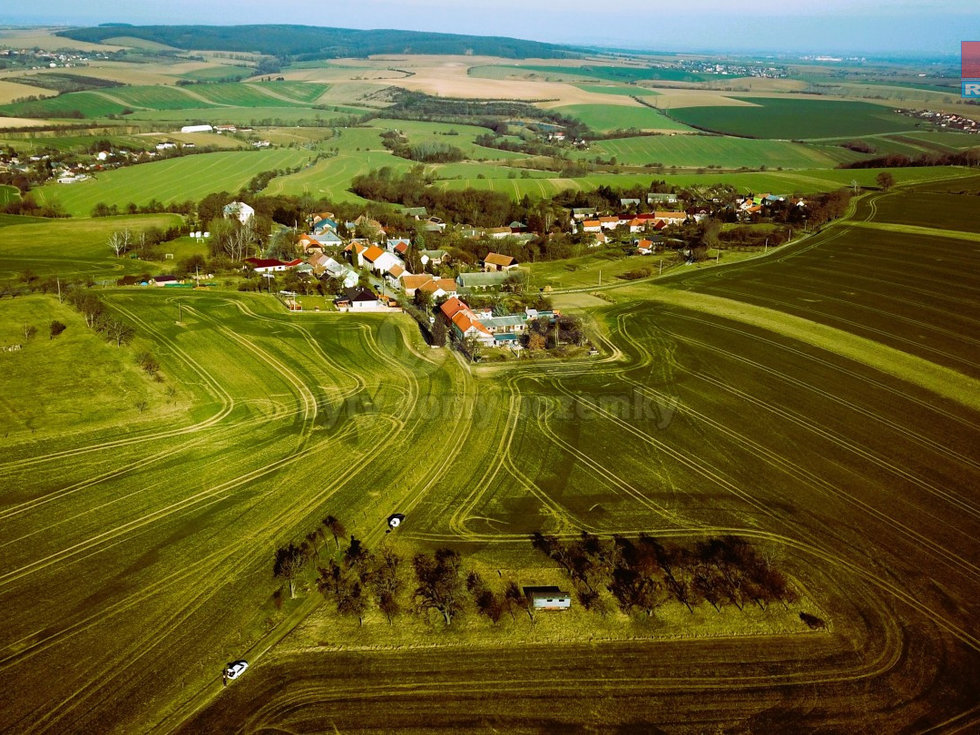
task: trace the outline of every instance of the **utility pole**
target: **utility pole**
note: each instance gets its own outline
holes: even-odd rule
[[[179,324],[182,320],[182,302],[178,300],[178,322]]]
[[[662,258],[659,262],[659,269],[658,276],[661,275],[662,275],[663,266],[663,262]]]
[[[58,296],[59,303],[62,303],[62,297],[60,285],[60,276],[56,276],[56,277]]]
[[[768,238],[766,238],[765,243],[764,254],[767,254],[768,250]]]
[[[601,282],[601,270],[600,268],[598,275],[598,287],[601,287],[602,283]]]

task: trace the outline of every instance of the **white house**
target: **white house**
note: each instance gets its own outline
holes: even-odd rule
[[[253,218],[255,213],[254,208],[244,202],[234,201],[223,207],[223,214],[225,218],[237,218],[243,225]]]

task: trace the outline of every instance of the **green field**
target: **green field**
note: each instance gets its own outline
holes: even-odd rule
[[[182,217],[172,214],[155,214],[97,218],[78,218],[51,220],[37,218],[15,217],[3,222],[3,233],[0,239],[0,280],[14,279],[29,271],[40,277],[58,276],[68,278],[116,279],[125,274],[157,273],[160,266],[125,257],[116,259],[106,241],[113,231],[129,229],[134,233],[151,228],[166,229],[181,224]]]
[[[670,116],[682,123],[710,131],[755,138],[796,139],[833,138],[844,136],[858,136],[912,130],[917,126],[914,120],[894,113],[888,108],[864,102],[819,100],[784,98],[735,98],[751,103],[755,106],[726,106],[678,108],[670,111]]]
[[[234,77],[241,79],[251,76],[254,72],[253,68],[238,66],[216,66],[183,73],[181,77],[189,80],[205,82],[212,82],[229,78]]]
[[[293,149],[272,149],[263,151],[222,152],[186,156],[117,169],[99,174],[96,179],[69,185],[48,184],[33,191],[39,202],[61,204],[66,212],[79,216],[89,215],[98,202],[125,207],[130,201],[142,206],[154,199],[162,203],[200,199],[207,194],[224,190],[237,193],[257,173],[300,165],[312,157],[310,152]]]
[[[20,198],[20,192],[18,188],[10,185],[0,185],[0,205],[4,205],[17,200]]]
[[[14,116],[46,117],[77,110],[86,118],[101,117],[120,114],[126,111],[147,110],[160,112],[189,111],[201,108],[271,108],[308,107],[328,89],[328,85],[296,82],[275,82],[271,83],[216,83],[182,87],[158,85],[152,86],[126,86],[98,92],[75,92],[34,102],[17,103],[0,107],[0,112]]]
[[[833,167],[840,163],[858,160],[861,156],[845,149],[833,146],[813,146],[783,141],[768,141],[704,135],[675,135],[671,136],[648,136],[596,141],[590,144],[589,150],[578,154],[584,158],[600,157],[606,160],[615,156],[617,163],[631,165],[658,163],[667,166],[693,167],[700,166],[715,166],[723,168],[747,167],[752,168],[802,168]]]
[[[405,316],[285,315],[267,296],[108,289],[101,294],[160,358],[166,383],[180,386],[177,404],[151,391],[144,414],[131,401],[157,385],[132,370],[132,349],[39,340],[17,355],[16,380],[26,380],[32,358],[64,372],[83,348],[123,386],[84,382],[103,409],[72,420],[62,410],[30,413],[19,391],[4,406],[10,428],[0,460],[7,539],[0,593],[7,611],[0,668],[16,690],[0,716],[5,729],[31,718],[44,728],[126,731],[183,725],[184,732],[223,731],[247,719],[255,728],[302,731],[398,728],[373,702],[394,697],[410,681],[414,707],[397,721],[459,723],[478,699],[500,729],[514,730],[535,712],[548,729],[576,723],[637,725],[630,713],[642,704],[645,723],[684,721],[711,695],[713,721],[768,722],[777,703],[785,722],[818,724],[828,715],[811,707],[814,695],[833,707],[835,721],[852,730],[938,724],[975,706],[969,679],[980,645],[971,631],[979,583],[966,552],[980,528],[971,489],[980,483],[978,403],[970,324],[978,315],[959,290],[977,289],[974,252],[951,274],[941,261],[959,252],[948,238],[870,241],[865,230],[840,224],[769,257],[608,290],[617,303],[593,309],[594,338],[605,351],[585,368],[575,361],[465,368],[424,346]],[[303,576],[295,599],[276,609],[270,546],[302,535],[327,513],[336,513],[373,549],[382,542],[385,516],[396,508],[410,519],[388,542],[402,554],[450,543],[480,568],[529,583],[562,579],[533,559],[524,534],[539,528],[569,534],[651,531],[668,540],[732,531],[750,538],[789,574],[804,601],[772,610],[665,606],[652,621],[587,615],[489,626],[470,614],[448,635],[409,616],[392,634],[381,617],[340,621]],[[1,305],[8,325],[63,313],[51,296]],[[350,695],[348,668],[372,667],[371,707],[336,704]],[[630,706],[594,712],[619,677],[630,678]],[[225,691],[217,673],[224,661],[244,656],[253,668]],[[803,605],[830,621],[820,634],[792,621]],[[60,660],[85,656],[91,665],[36,679]],[[126,432],[105,424],[110,417],[131,419]],[[683,632],[700,626],[719,631],[703,638]],[[38,588],[57,604],[31,604]],[[90,338],[70,311],[72,333]],[[752,697],[733,681],[752,681]],[[585,271],[606,255],[578,262]]]
[[[691,131],[690,127],[682,122],[669,118],[663,113],[648,107],[630,107],[619,105],[598,105],[581,104],[556,107],[553,111],[576,118],[598,132],[608,132],[613,130],[635,128],[641,130],[664,130]]]
[[[692,187],[728,184],[745,193],[773,192],[792,193],[814,193],[834,190],[857,182],[859,186],[877,188],[876,177],[883,169],[816,169],[812,170],[733,173],[675,174],[653,171],[641,174],[597,174],[579,178],[515,179],[467,179],[435,182],[441,189],[460,189],[471,188],[501,191],[518,200],[525,195],[548,197],[564,189],[590,191],[604,185],[625,188],[648,184],[657,179],[681,187]],[[954,167],[916,167],[918,168],[888,169],[898,183],[924,182],[969,174],[969,169]]]
[[[658,94],[656,91],[642,87],[634,86],[620,86],[579,84],[578,87],[585,91],[601,94],[607,94],[627,96],[654,96]]]

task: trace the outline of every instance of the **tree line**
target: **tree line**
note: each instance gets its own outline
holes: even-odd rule
[[[533,548],[554,561],[574,585],[579,603],[586,609],[605,614],[611,601],[622,613],[651,615],[670,600],[683,605],[691,613],[697,604],[707,603],[719,612],[723,606],[731,605],[742,611],[747,604],[756,604],[764,611],[772,602],[791,603],[798,599],[787,578],[745,540],[733,535],[699,541],[692,547],[662,542],[644,533],[635,539],[619,535],[605,540],[584,531],[578,539],[567,542],[555,536],[535,533],[531,541]]]
[[[458,551],[441,547],[429,553],[419,552],[408,558],[387,546],[376,552],[369,549],[362,540],[348,534],[344,524],[330,514],[299,543],[293,542],[278,547],[274,555],[273,576],[288,585],[290,597],[296,597],[295,583],[305,569],[313,569],[312,583],[325,600],[333,603],[339,615],[356,619],[363,625],[366,614],[373,609],[381,613],[390,625],[401,614],[412,614],[426,618],[433,616],[448,628],[460,616],[470,611],[496,625],[505,614],[515,618],[526,613],[533,622],[533,610],[517,581],[507,580],[492,587],[478,571],[467,570]],[[325,554],[327,536],[334,536],[335,550]],[[340,540],[346,538],[347,542],[341,550]]]

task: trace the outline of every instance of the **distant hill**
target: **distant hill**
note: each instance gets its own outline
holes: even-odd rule
[[[295,61],[348,57],[362,57],[374,54],[408,53],[423,54],[469,54],[514,58],[560,58],[576,55],[573,49],[552,44],[501,37],[488,37],[395,30],[361,30],[291,25],[194,26],[124,26],[126,37],[146,40],[185,50],[214,50],[244,52],[257,52]],[[76,40],[96,43],[120,36],[120,24],[106,24],[101,26],[60,31],[58,35]]]

